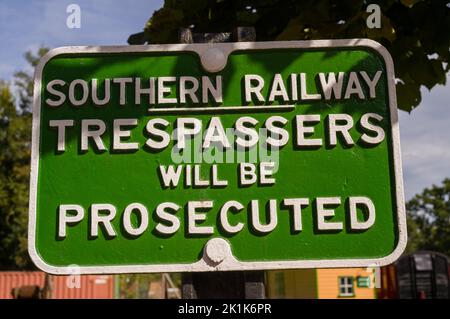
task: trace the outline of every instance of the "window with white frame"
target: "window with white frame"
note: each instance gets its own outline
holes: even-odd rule
[[[339,296],[344,297],[350,297],[354,296],[354,281],[353,277],[339,277]]]

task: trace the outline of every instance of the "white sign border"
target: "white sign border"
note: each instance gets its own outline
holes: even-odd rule
[[[32,138],[29,214],[28,243],[29,255],[37,267],[48,273],[62,275],[69,275],[73,273],[72,267],[48,265],[37,252],[35,239],[36,231],[36,210],[40,136],[41,83],[43,69],[47,62],[57,55],[79,53],[87,54],[106,53],[132,53],[184,51],[197,53],[201,58],[207,50],[213,48],[221,50],[227,58],[231,52],[239,50],[253,50],[303,48],[368,48],[374,50],[384,59],[387,76],[389,104],[392,129],[392,145],[394,165],[398,234],[398,242],[396,247],[389,256],[373,259],[329,259],[245,262],[236,260],[231,254],[217,265],[207,261],[207,257],[191,264],[168,264],[104,266],[79,266],[79,274],[177,272],[255,270],[352,267],[377,267],[389,264],[398,259],[405,249],[407,241],[407,234],[400,146],[394,70],[392,58],[386,48],[377,42],[369,39],[346,39],[341,40],[283,41],[222,43],[150,45],[115,46],[73,46],[56,48],[48,52],[40,61],[35,71],[34,84]]]

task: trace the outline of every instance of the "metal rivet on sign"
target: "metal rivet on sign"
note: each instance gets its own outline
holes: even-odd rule
[[[231,251],[229,243],[225,240],[221,238],[213,238],[206,243],[205,248],[205,253],[208,258],[213,262],[215,263],[219,263],[223,261],[227,256],[231,255]]]
[[[201,55],[201,62],[203,67],[206,71],[214,73],[220,71],[225,67],[227,60],[226,56],[225,56],[224,52],[217,48],[209,48],[208,50]]]

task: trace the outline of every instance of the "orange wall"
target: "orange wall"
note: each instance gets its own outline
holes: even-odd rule
[[[376,298],[376,293],[375,288],[363,288],[357,287],[357,277],[360,276],[365,277],[372,276],[372,273],[366,271],[366,268],[337,268],[335,269],[317,269],[318,298],[321,299],[349,298],[360,299],[372,299]],[[354,297],[339,297],[339,277],[344,277],[349,276],[353,277],[354,283]]]
[[[109,299],[114,297],[114,278],[110,275],[81,275],[79,283],[80,283],[79,288],[69,288],[68,283],[68,276],[53,276],[53,299],[67,299],[92,298]],[[7,272],[0,272],[0,299],[8,299],[12,298],[11,290],[17,287],[31,285],[37,285],[43,288],[45,273],[37,271],[21,272]]]

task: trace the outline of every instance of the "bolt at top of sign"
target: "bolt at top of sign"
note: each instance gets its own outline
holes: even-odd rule
[[[201,56],[201,61],[202,65],[206,71],[211,72],[216,72],[220,71],[226,66],[227,58],[223,52],[219,49],[213,47],[209,49]]]

